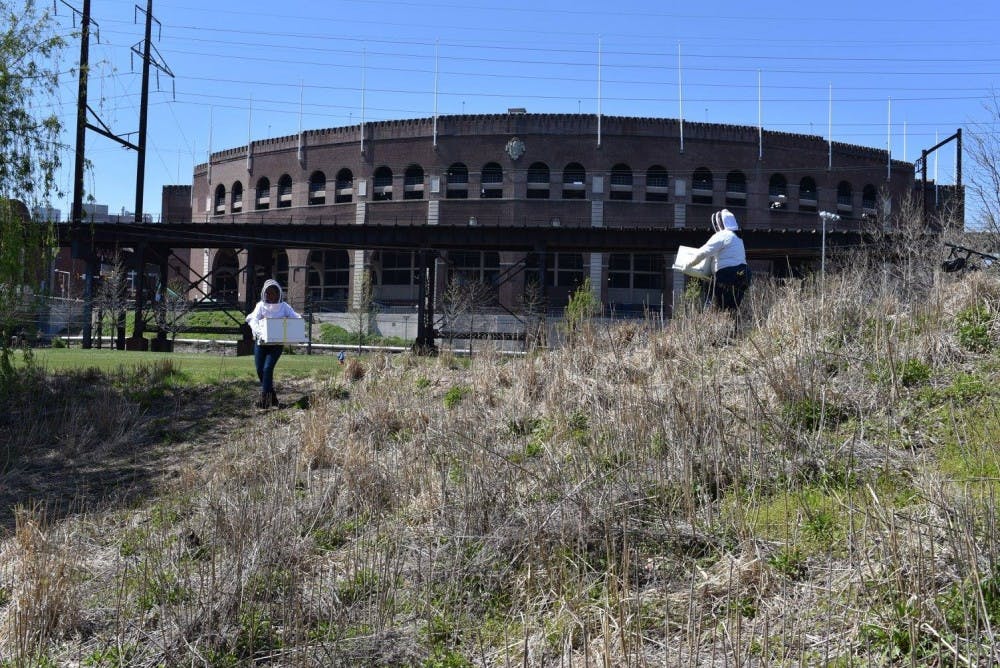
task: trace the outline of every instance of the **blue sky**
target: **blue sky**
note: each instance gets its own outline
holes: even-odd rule
[[[723,0],[712,3],[625,2],[373,0],[269,3],[178,0],[154,3],[154,47],[175,77],[152,75],[144,198],[146,211],[158,218],[163,184],[190,184],[194,165],[205,161],[209,147],[217,151],[258,139],[367,121],[423,117],[439,114],[498,113],[517,106],[529,111],[665,117],[756,126],[759,118],[765,129],[813,134],[839,141],[890,149],[894,158],[910,160],[957,129],[996,121],[983,107],[1000,82],[1000,2],[925,2],[752,3]],[[91,44],[90,106],[117,135],[137,131],[141,64],[131,49],[142,41],[142,15],[131,0],[92,0],[93,19],[99,24],[100,40]],[[134,209],[136,155],[106,138],[88,132],[86,191],[114,212]],[[66,126],[65,142],[72,145],[77,77],[66,74],[57,106]],[[955,151],[950,146],[929,162],[929,171],[941,183],[954,183]],[[72,155],[67,151],[60,187],[66,194],[54,204],[67,214],[72,194]],[[58,22],[68,35],[74,24],[66,4],[58,3]],[[61,70],[75,66],[80,45],[71,42]]]

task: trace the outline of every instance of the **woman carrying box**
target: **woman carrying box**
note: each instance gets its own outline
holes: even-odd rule
[[[745,247],[739,235],[739,227],[735,217],[727,208],[712,214],[713,235],[698,251],[694,258],[688,263],[687,268],[693,267],[706,258],[711,258],[714,271],[713,297],[716,305],[722,309],[735,311],[739,306],[750,281],[750,272],[747,265]]]
[[[251,313],[245,318],[253,333],[255,342],[254,355],[256,369],[261,391],[257,406],[261,408],[278,407],[278,400],[273,384],[274,369],[283,351],[283,344],[268,344],[264,342],[263,320],[270,318],[302,318],[290,305],[283,301],[283,291],[277,280],[269,279],[264,283],[261,293],[261,299]]]

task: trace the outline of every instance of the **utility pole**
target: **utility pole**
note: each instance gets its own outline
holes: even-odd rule
[[[137,152],[137,166],[135,204],[135,222],[143,222],[144,175],[145,167],[150,69],[151,65],[159,71],[173,78],[173,73],[166,64],[162,63],[160,55],[152,44],[152,24],[155,20],[159,28],[161,23],[153,16],[152,0],[147,0],[145,13],[145,31],[142,52],[138,51],[137,46],[133,45],[131,51],[142,58],[142,81]],[[138,13],[143,10],[137,5],[135,9]]]
[[[90,12],[91,0],[83,0],[83,8],[81,16],[81,37],[80,58],[78,72],[78,103],[76,129],[76,144],[74,158],[74,187],[71,214],[71,223],[75,226],[81,226],[83,222],[83,201],[86,133],[88,102],[89,46],[91,17]],[[84,318],[82,334],[82,347],[89,350],[92,346],[93,285],[96,262],[92,249],[88,249],[84,259],[86,263],[85,280],[83,293],[84,311]],[[76,12],[75,8],[70,7],[72,11]]]
[[[145,161],[146,137],[148,111],[148,97],[152,19],[152,0],[147,0],[147,5],[145,13],[145,35],[142,60],[142,80],[137,153],[137,167],[135,201],[135,222],[143,222],[143,214],[144,175]]]
[[[84,222],[83,202],[86,159],[86,130],[91,130],[137,152],[139,156],[137,173],[136,220],[142,221],[142,193],[144,185],[144,166],[148,100],[149,68],[150,63],[173,78],[173,73],[166,67],[150,57],[151,43],[152,1],[147,0],[145,39],[143,53],[143,73],[140,117],[139,146],[113,133],[89,106],[88,99],[90,25],[98,25],[91,19],[91,0],[83,0],[82,13],[64,0],[59,0],[81,17],[81,37],[76,132],[76,141],[74,167],[74,187],[71,217],[71,223],[79,228]],[[93,282],[98,269],[97,259],[92,248],[81,248],[77,247],[73,256],[85,260],[87,265],[83,298],[84,302],[84,321],[82,335],[82,347],[88,350],[92,345]],[[88,114],[93,115],[98,126],[88,122]],[[142,10],[136,5],[137,12]],[[132,51],[137,52],[134,45]]]

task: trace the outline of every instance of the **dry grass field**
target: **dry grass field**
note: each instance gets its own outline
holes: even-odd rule
[[[850,260],[818,282],[755,283],[736,333],[727,315],[685,307],[666,325],[584,322],[561,347],[510,358],[480,347],[474,357],[372,356],[353,360],[336,375],[284,381],[282,392],[305,401],[277,411],[254,411],[248,381],[199,385],[170,381],[181,369],[166,361],[125,371],[43,372],[23,362],[1,390],[0,459],[0,666],[639,666],[1000,666],[1000,515],[1000,271],[940,274],[936,247],[889,264]]]

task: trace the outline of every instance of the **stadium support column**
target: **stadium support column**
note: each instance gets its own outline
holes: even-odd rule
[[[134,251],[135,269],[135,308],[132,338],[125,341],[125,349],[144,351],[148,349],[148,345],[143,335],[145,326],[144,317],[146,283],[145,278],[146,250],[146,243],[139,243]]]
[[[604,227],[604,176],[594,176],[592,184],[591,217],[591,227]],[[590,255],[589,274],[592,292],[598,303],[602,303],[604,254],[595,252]]]
[[[434,252],[423,249],[418,251],[419,261],[418,309],[417,336],[413,345],[413,351],[418,354],[435,354],[437,350],[435,343],[434,318],[434,302],[436,279],[436,260]]]

